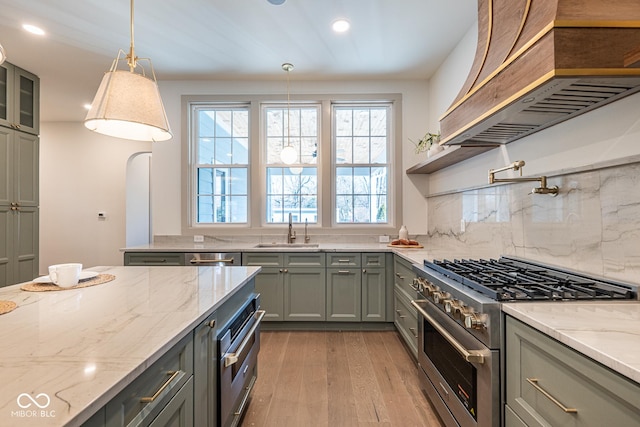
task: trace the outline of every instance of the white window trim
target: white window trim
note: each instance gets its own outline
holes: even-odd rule
[[[274,95],[182,95],[182,134],[181,189],[181,231],[183,235],[206,234],[221,236],[246,236],[282,234],[282,224],[273,224],[263,225],[265,197],[263,172],[254,168],[264,169],[261,163],[257,166],[252,163],[254,158],[260,158],[260,144],[251,140],[254,134],[261,138],[262,125],[260,115],[260,107],[262,103],[277,103],[286,102],[286,94]],[[190,121],[190,105],[195,103],[204,104],[250,104],[250,145],[248,178],[249,182],[248,213],[248,222],[244,224],[199,225],[191,222],[192,208],[191,198],[194,185],[191,169],[192,150],[190,141],[194,130]],[[355,104],[359,103],[390,102],[392,106],[390,155],[389,194],[388,224],[363,223],[359,224],[334,224],[332,218],[334,207],[332,181],[332,165],[326,170],[319,171],[318,196],[322,205],[318,213],[319,220],[318,225],[309,225],[309,229],[318,234],[333,234],[337,235],[354,234],[395,234],[400,225],[398,221],[402,216],[402,198],[401,183],[404,172],[402,168],[402,95],[398,93],[386,93],[382,94],[320,94],[290,95],[291,102],[321,102],[320,137],[330,140],[321,142],[318,154],[319,158],[324,159],[323,166],[332,162],[331,103]]]

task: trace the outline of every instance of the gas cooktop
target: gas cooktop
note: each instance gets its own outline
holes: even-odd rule
[[[604,300],[637,299],[637,288],[627,284],[601,279],[595,279],[584,274],[510,257],[502,257],[498,259],[464,259],[424,261],[425,266],[488,297],[498,301],[509,301],[530,300],[534,301],[555,300]]]

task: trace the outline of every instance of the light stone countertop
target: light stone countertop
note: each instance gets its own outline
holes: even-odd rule
[[[116,280],[95,286],[61,291],[41,292],[22,291],[19,284],[0,289],[0,300],[14,301],[18,306],[14,311],[0,316],[0,424],[4,427],[76,426],[85,421],[231,296],[244,286],[259,271],[259,267],[94,267],[87,270],[116,275]],[[51,401],[44,409],[39,409],[24,396],[20,402],[34,411],[30,417],[20,416],[18,398],[21,393],[27,393],[43,406],[46,402],[45,393]]]
[[[520,320],[534,328],[640,384],[640,301],[598,302],[575,302],[532,303],[525,302],[517,303],[506,303],[502,305],[504,312]]]

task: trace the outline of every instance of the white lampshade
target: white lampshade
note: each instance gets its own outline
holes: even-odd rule
[[[285,146],[282,151],[280,156],[283,163],[288,164],[292,164],[296,162],[297,158],[297,153],[294,147],[290,145]]]
[[[156,81],[140,74],[122,70],[112,70],[105,73],[84,123],[87,128],[98,133],[120,138],[143,141],[164,141],[170,139],[172,135]]]
[[[0,64],[2,64],[6,59],[6,54],[4,49],[2,45],[0,43]]]

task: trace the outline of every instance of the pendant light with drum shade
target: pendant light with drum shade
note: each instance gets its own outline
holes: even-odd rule
[[[289,72],[294,68],[292,64],[288,63],[282,64],[282,69],[287,72],[287,144],[282,150],[280,155],[282,162],[289,165],[295,163],[297,159],[297,153],[295,148],[291,145],[290,136],[290,101],[289,78]]]
[[[171,132],[165,110],[163,105],[152,64],[150,58],[139,58],[135,55],[134,46],[134,0],[130,0],[131,12],[130,25],[131,39],[129,53],[125,55],[121,48],[109,71],[105,73],[84,122],[85,127],[95,132],[119,138],[142,141],[164,141],[172,138]],[[138,63],[141,59],[149,62],[150,76],[147,76],[145,69]],[[120,60],[127,62],[129,70],[117,70]],[[140,73],[135,73],[136,69],[140,69]]]

